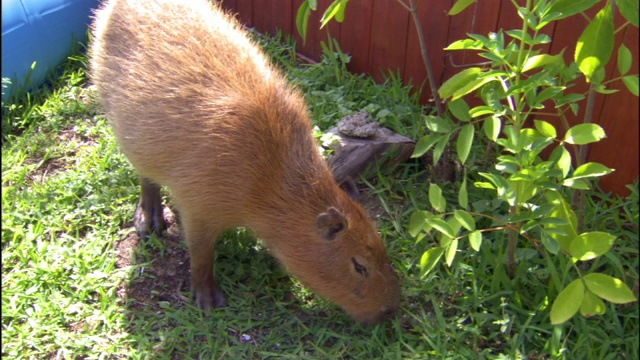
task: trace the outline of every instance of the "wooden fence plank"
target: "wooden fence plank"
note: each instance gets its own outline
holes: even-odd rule
[[[285,33],[290,34],[292,31],[292,22],[295,15],[292,15],[293,1],[291,0],[272,0],[268,1],[254,1],[254,12],[260,16],[254,16],[254,26],[261,32],[273,35],[280,29]]]
[[[593,145],[589,154],[590,161],[599,162],[616,170],[615,172],[602,178],[601,185],[604,189],[620,194],[626,194],[630,191],[624,185],[632,183],[638,178],[639,168],[639,157],[640,151],[638,134],[640,134],[638,116],[640,109],[638,98],[630,94],[622,82],[618,81],[611,87],[621,91],[606,96],[601,114],[598,119],[598,123],[604,127],[608,138]],[[634,55],[630,74],[638,74],[640,69],[638,55],[640,53],[638,32],[637,28],[628,27],[624,33],[624,43]],[[614,68],[618,57],[611,60]],[[616,67],[615,76],[619,76]]]
[[[232,14],[236,14],[238,12],[237,5],[237,0],[226,0],[220,4],[223,6],[221,7],[228,11],[232,13]]]
[[[236,0],[236,6],[238,14],[237,15],[238,20],[243,24],[248,27],[254,27],[253,18],[253,0]],[[261,1],[257,0],[255,1]]]
[[[407,33],[409,22],[409,15],[407,11],[394,0],[377,0],[373,2],[373,16],[371,32],[371,47],[369,57],[369,67],[371,75],[378,81],[383,81],[388,71],[403,73],[406,47]]]
[[[371,71],[369,67],[369,57],[373,8],[373,2],[369,1],[351,1],[348,6],[345,13],[345,22],[341,25],[340,42],[343,51],[351,55],[351,61],[348,67],[349,71],[356,73],[367,73]]]
[[[438,88],[441,85],[445,56],[444,48],[448,45],[446,33],[449,26],[450,18],[447,14],[453,3],[451,0],[428,0],[421,3],[418,8],[418,15],[422,26],[430,62],[433,70],[435,83]],[[407,40],[407,47],[405,59],[405,70],[403,76],[405,83],[412,83],[416,90],[422,88],[421,101],[426,104],[433,96],[428,82],[426,69],[423,60],[415,25],[412,18],[409,25],[409,32]]]

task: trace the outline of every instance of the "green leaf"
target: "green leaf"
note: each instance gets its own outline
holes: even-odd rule
[[[462,121],[467,122],[471,120],[469,113],[469,107],[467,103],[462,99],[457,99],[446,104],[450,112],[458,119]]]
[[[604,67],[598,67],[593,74],[591,78],[591,81],[595,84],[601,84],[605,77],[606,77],[606,73]]]
[[[446,263],[450,268],[451,266],[453,261],[458,247],[458,239],[455,239],[451,241],[451,242],[447,247],[445,253],[445,259]]]
[[[604,254],[610,250],[616,238],[615,236],[605,232],[593,231],[595,232],[588,232],[581,234],[572,241],[569,253],[575,258],[581,261],[590,260],[600,256]]]
[[[499,196],[500,196],[504,195],[509,187],[509,185],[506,180],[502,177],[492,173],[480,172],[477,174],[489,180],[495,187],[497,191]]]
[[[562,14],[558,12],[545,12],[540,18],[540,20],[538,26],[534,27],[534,31],[539,31],[544,27],[550,23],[558,19],[563,17],[563,14]]]
[[[452,76],[442,85],[438,91],[439,95],[443,100],[449,98],[454,100],[472,92],[479,87],[497,78],[494,76],[482,76],[485,75],[481,67],[473,67],[464,70]]]
[[[514,190],[516,195],[516,204],[523,205],[536,194],[538,189],[534,182],[530,180],[521,179],[516,181],[512,180],[508,181],[510,188]]]
[[[624,76],[622,79],[625,85],[631,93],[637,97],[639,96],[639,86],[638,75],[631,75],[629,76]]]
[[[463,227],[469,231],[473,231],[477,228],[476,227],[475,221],[472,216],[465,211],[461,210],[455,210],[454,212],[454,216]]]
[[[579,145],[583,145],[599,141],[607,137],[603,129],[600,125],[591,123],[582,123],[574,126],[567,131],[565,135],[564,141],[570,144]]]
[[[343,23],[345,10],[349,0],[334,0],[332,4],[326,9],[321,19],[321,30],[329,21],[335,17],[336,21]]]
[[[344,22],[345,15],[345,11],[348,4],[349,0],[341,0],[340,4],[339,9],[336,13],[335,18],[337,22],[342,23]]]
[[[558,0],[553,2],[547,13],[552,13],[557,12],[563,15],[554,19],[557,20],[571,16],[587,10],[601,0],[582,0],[578,1],[574,0]]]
[[[569,224],[569,223],[566,219],[562,218],[554,217],[547,217],[545,218],[540,220],[540,224],[543,225],[558,225],[563,226]]]
[[[589,182],[582,179],[578,179],[568,178],[562,182],[562,185],[571,188],[581,190],[588,190],[591,188]]]
[[[558,55],[540,54],[542,55],[536,55],[531,57],[527,59],[522,69],[522,72],[526,72],[533,69],[545,66],[551,64],[559,63],[563,61],[562,56]]]
[[[551,235],[557,235],[566,236],[568,235],[567,232],[559,228],[547,228],[543,230],[548,234]]]
[[[547,251],[548,251],[552,254],[557,255],[559,251],[560,247],[558,242],[551,236],[545,232],[542,232],[541,236],[541,240],[543,245]]]
[[[612,54],[614,43],[614,28],[611,5],[609,2],[604,8],[600,10],[596,16],[589,24],[580,37],[577,43],[574,58],[580,70],[586,77],[589,82],[597,69],[605,67]]]
[[[437,247],[428,250],[423,254],[421,258],[420,265],[422,272],[423,277],[427,275],[433,269],[444,253],[445,249],[441,247]]]
[[[306,40],[307,33],[308,27],[308,22],[310,14],[309,0],[302,2],[299,8],[296,17],[296,26],[299,33],[303,40],[303,44]]]
[[[582,304],[580,308],[580,313],[585,317],[590,317],[594,315],[600,315],[605,313],[605,305],[603,301],[598,297],[591,292],[585,292]]]
[[[485,115],[491,114],[495,114],[497,112],[496,111],[493,107],[489,106],[478,106],[468,111],[471,118],[476,118]]]
[[[541,91],[536,95],[532,97],[531,102],[531,106],[540,109],[544,108],[544,102],[549,99],[555,97],[560,94],[561,96],[562,89],[555,87],[550,87]]]
[[[515,153],[519,153],[522,147],[519,143],[520,137],[520,133],[511,125],[506,125],[503,130],[503,132],[506,136],[506,138],[503,147],[509,150],[509,152]]]
[[[450,78],[442,85],[438,91],[441,98],[444,99],[448,98],[452,96],[460,89],[466,86],[470,82],[476,80],[483,73],[482,68],[477,67],[473,67],[464,70],[454,75]]]
[[[571,93],[560,97],[557,99],[553,99],[557,102],[556,107],[560,107],[568,104],[571,105],[575,105],[577,110],[578,106],[577,104],[574,104],[581,101],[586,98],[585,97],[585,96],[581,94]],[[574,111],[573,108],[572,111]]]
[[[617,0],[616,4],[623,17],[636,27],[636,28],[640,26],[639,23],[639,18],[640,8],[638,0]]]
[[[546,137],[556,138],[557,134],[556,130],[554,126],[548,122],[541,120],[534,120],[534,125],[536,129],[542,135]]]
[[[456,2],[448,13],[449,16],[455,15],[459,13],[475,2],[475,0],[457,0]]]
[[[472,146],[475,132],[475,127],[471,124],[467,124],[461,129],[460,133],[456,142],[456,148],[459,160],[463,165],[466,161]]]
[[[483,45],[481,41],[476,40],[472,39],[461,39],[463,40],[459,40],[455,41],[445,48],[444,50],[479,50],[483,49]]]
[[[483,126],[484,131],[486,136],[490,139],[495,142],[500,134],[501,128],[501,122],[499,117],[495,116],[490,118],[485,119]]]
[[[468,209],[468,199],[467,184],[466,173],[465,176],[463,180],[458,194],[458,198],[459,206],[464,209]]]
[[[582,304],[585,292],[584,285],[581,279],[576,279],[569,284],[566,288],[562,290],[554,301],[552,305],[550,314],[551,322],[554,325],[561,324],[568,320],[576,314]]]
[[[550,236],[555,239],[563,250],[569,251],[571,243],[578,235],[577,232],[577,217],[564,197],[560,193],[554,192],[546,192],[545,196],[549,204],[553,205],[553,210],[549,213],[548,217],[555,217],[563,219],[568,222],[564,225],[553,225],[551,224],[544,227],[548,231]],[[560,230],[562,233],[552,233],[555,229]]]
[[[428,195],[429,195],[429,200],[432,206],[436,211],[440,212],[444,212],[446,205],[446,201],[442,194],[442,190],[440,188],[437,184],[430,184]]]
[[[427,211],[415,211],[411,216],[409,224],[409,234],[413,237],[417,236],[421,231],[429,231],[425,227],[426,223],[425,220],[433,215]]]
[[[511,162],[507,161],[499,161],[495,166],[496,170],[510,174],[514,174],[518,172],[520,166],[516,163]]]
[[[607,89],[605,85],[601,83],[597,83],[594,81],[595,86],[594,90],[599,93],[607,95],[607,94],[611,94],[615,93],[619,91],[618,89]]]
[[[450,137],[450,133],[445,135],[440,137],[440,138],[436,143],[435,148],[433,152],[433,164],[437,164],[441,157],[445,149],[449,142]]]
[[[414,152],[411,157],[415,158],[423,156],[439,139],[440,141],[440,136],[433,134],[432,135],[428,135],[421,137],[416,145]]]
[[[553,204],[542,204],[535,209],[533,213],[536,218],[539,217],[548,217],[549,215],[554,209],[555,208]],[[563,222],[566,223],[566,222],[567,221]]]
[[[524,210],[521,210],[520,212],[512,216],[508,216],[507,223],[519,223],[521,222],[530,220],[535,218],[535,216],[533,212]],[[523,231],[522,227],[520,231]]]
[[[632,65],[632,55],[629,49],[623,44],[621,44],[618,50],[618,55],[617,62],[618,70],[621,75],[625,75],[630,69]]]
[[[474,186],[478,188],[486,189],[497,190],[495,186],[492,183],[488,182],[474,182]]]
[[[471,247],[476,251],[479,251],[482,241],[482,233],[479,231],[474,231],[470,233],[469,234],[469,239]]]
[[[445,221],[441,219],[434,217],[426,220],[427,224],[428,224],[446,236],[453,238],[457,235],[451,226],[450,224]]]
[[[553,151],[550,160],[557,162],[556,165],[557,168],[562,171],[562,176],[565,177],[568,175],[571,169],[571,160],[572,162],[571,156],[564,146],[560,145]]]
[[[543,33],[536,35],[534,39],[531,42],[532,45],[547,44],[551,42],[551,37],[550,37],[546,34]]]
[[[610,168],[609,168],[599,163],[593,162],[588,162],[578,167],[574,172],[571,178],[574,179],[590,177],[600,177],[609,174],[615,170]]]
[[[636,299],[633,293],[625,283],[618,279],[601,273],[592,273],[587,275],[583,278],[588,290],[592,292],[599,297],[613,303],[620,304],[636,301]]]
[[[427,115],[425,118],[425,123],[428,129],[434,132],[441,133],[446,133],[452,131],[453,127],[452,122],[448,119],[442,118],[438,116]]]

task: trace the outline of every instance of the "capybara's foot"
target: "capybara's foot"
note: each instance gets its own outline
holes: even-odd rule
[[[219,307],[223,307],[227,305],[224,295],[218,288],[219,287],[215,286],[208,289],[204,289],[200,291],[196,290],[194,292],[195,301],[197,305],[206,311],[208,311]]]
[[[165,227],[160,189],[161,187],[144,178],[141,185],[141,194],[139,202],[137,206],[134,218],[134,225],[140,237],[145,238],[152,234],[161,235]]]

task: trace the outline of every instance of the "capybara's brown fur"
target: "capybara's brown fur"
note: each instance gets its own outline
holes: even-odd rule
[[[192,283],[196,302],[205,309],[223,305],[224,297],[217,287],[213,274],[213,252],[217,235],[224,229],[240,226],[251,227],[287,270],[320,295],[338,304],[358,321],[377,322],[398,309],[400,297],[398,280],[375,227],[365,212],[335,182],[313,139],[308,111],[302,96],[288,85],[284,76],[270,64],[267,58],[233,18],[223,12],[218,5],[201,0],[109,0],[96,12],[90,53],[91,76],[123,152],[143,177],[142,194],[136,215],[136,226],[142,235],[163,230],[159,186],[168,186],[179,211],[191,259]]]

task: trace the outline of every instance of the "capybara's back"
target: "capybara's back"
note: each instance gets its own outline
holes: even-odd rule
[[[400,293],[397,279],[375,227],[362,209],[335,182],[326,164],[317,151],[303,97],[288,85],[284,77],[269,61],[233,18],[205,0],[109,0],[97,11],[93,28],[94,38],[90,51],[92,79],[123,152],[142,176],[142,194],[136,215],[136,226],[141,234],[161,231],[162,225],[159,185],[167,185],[179,211],[191,258],[192,284],[197,303],[205,309],[223,305],[224,297],[216,285],[212,270],[215,239],[222,229],[239,226],[249,226],[263,239],[273,255],[293,274],[312,289],[341,306],[356,319],[369,322],[378,321],[398,308]]]

